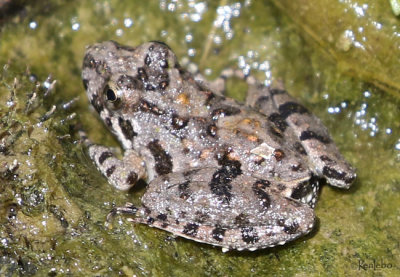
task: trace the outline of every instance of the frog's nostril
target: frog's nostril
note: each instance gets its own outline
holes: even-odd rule
[[[87,53],[84,58],[83,63],[83,68],[92,68],[92,69],[96,67],[96,62],[94,58],[91,54]]]

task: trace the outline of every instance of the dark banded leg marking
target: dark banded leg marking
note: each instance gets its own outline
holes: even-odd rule
[[[191,194],[189,189],[190,181],[187,181],[178,185],[179,195],[180,198],[183,199],[188,199],[190,197],[190,193]]]
[[[317,201],[319,189],[319,186],[320,178],[316,176],[313,176],[308,180],[298,184],[293,190],[291,196],[290,195],[291,198],[306,204],[312,208],[314,208]]]
[[[302,132],[299,138],[300,138],[301,141],[309,140],[314,139],[319,141],[324,144],[326,144],[331,143],[331,139],[328,137],[318,134],[313,131],[309,130],[306,130]]]
[[[126,180],[126,183],[132,185],[134,185],[138,179],[138,175],[135,172],[131,171],[128,176]]]
[[[293,222],[293,223],[289,225],[285,225],[284,228],[284,232],[288,234],[295,234],[299,227],[300,226],[296,223],[298,222]]]
[[[109,177],[112,175],[116,168],[116,166],[114,165],[112,166],[106,170],[106,176]]]
[[[233,186],[231,184],[232,180],[242,173],[241,168],[240,170],[241,165],[239,161],[230,161],[233,163],[227,163],[224,165],[213,174],[212,179],[209,185],[211,190],[213,194],[217,195],[220,200],[224,203],[229,204],[232,197],[231,191]]]
[[[346,183],[350,184],[354,181],[355,177],[356,176],[353,176],[347,177],[347,173],[338,171],[333,168],[326,166],[324,166],[323,169],[323,173],[326,177],[334,179],[343,181]]]
[[[260,181],[256,181],[253,185],[253,192],[255,193],[262,204],[263,207],[268,208],[269,208],[271,204],[271,200],[269,195],[265,190],[266,188],[270,186],[270,182],[269,182],[265,180],[258,180]]]
[[[183,234],[185,234],[189,236],[194,237],[196,236],[198,231],[199,225],[198,225],[194,223],[189,223],[185,225],[183,230]]]
[[[101,166],[103,164],[105,160],[114,156],[114,154],[108,151],[104,151],[106,152],[102,152],[98,160],[98,162]]]
[[[158,216],[157,214],[157,219],[162,221],[166,221],[167,219],[167,215],[165,214],[159,214]]]
[[[116,188],[122,190],[127,190],[131,187],[141,178],[145,177],[145,170],[142,164],[142,160],[135,152],[131,150],[125,151],[124,156],[122,160],[118,159],[107,147],[96,145],[90,145],[88,148],[89,156],[95,163],[100,172],[108,179],[108,182]]]
[[[214,239],[219,242],[222,242],[223,241],[226,230],[227,229],[222,228],[217,226],[214,230],[213,228],[212,235],[213,239]]]
[[[294,102],[285,102],[279,106],[279,112],[282,118],[287,119],[290,115],[295,114],[309,114],[309,112],[305,107],[298,103]]]
[[[244,227],[241,229],[242,235],[242,240],[248,244],[253,244],[257,242],[258,242],[259,238],[256,230],[252,227]]]

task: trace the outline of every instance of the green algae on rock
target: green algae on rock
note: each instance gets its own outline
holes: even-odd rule
[[[338,69],[352,76],[356,76],[365,82],[372,83],[377,87],[400,98],[400,72],[399,61],[400,51],[399,47],[400,43],[398,24],[398,18],[394,17],[388,0],[342,1],[309,1],[305,0],[295,1],[285,1],[273,0],[274,4],[284,13],[291,18],[302,31],[302,33],[315,43],[315,48],[324,53],[335,61],[338,65]],[[397,4],[398,1],[391,1]]]

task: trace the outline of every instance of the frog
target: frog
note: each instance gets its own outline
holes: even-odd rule
[[[92,143],[84,132],[82,137],[87,147],[88,154],[98,169],[115,189],[127,191],[143,179],[148,185],[139,205],[128,204],[113,209],[109,215],[120,213],[130,214],[129,221],[165,230],[176,236],[219,247],[224,251],[235,250],[255,250],[281,245],[306,235],[314,229],[316,222],[314,209],[322,181],[337,188],[348,189],[356,178],[355,169],[344,159],[322,122],[288,93],[280,83],[275,87],[264,85],[250,75],[241,74],[239,70],[226,69],[218,80],[210,83],[200,73],[191,73],[180,65],[177,57],[168,45],[162,42],[152,41],[133,47],[120,44],[114,41],[107,41],[87,46],[83,61],[82,72],[83,84],[90,103],[103,122],[119,141],[124,151],[120,159],[110,147]],[[229,77],[240,77],[247,83],[248,89],[245,102],[241,103],[226,96],[224,83]]]

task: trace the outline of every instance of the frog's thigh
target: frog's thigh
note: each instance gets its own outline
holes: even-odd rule
[[[101,173],[107,178],[109,183],[116,188],[120,190],[127,190],[133,186],[137,181],[145,176],[145,169],[142,160],[136,152],[132,150],[125,151],[124,155],[122,160],[118,159],[112,152],[110,148],[98,145],[90,145],[88,150],[90,158],[92,159]]]
[[[306,205],[282,195],[270,189],[271,182],[264,180],[259,180],[247,175],[227,176],[232,173],[223,168],[214,168],[196,169],[180,173],[172,173],[158,177],[150,183],[147,191],[142,199],[143,207],[138,209],[135,217],[131,221],[150,225],[189,239],[222,247],[226,249],[244,249],[253,250],[283,244],[311,231],[314,225],[315,218],[313,210]]]

